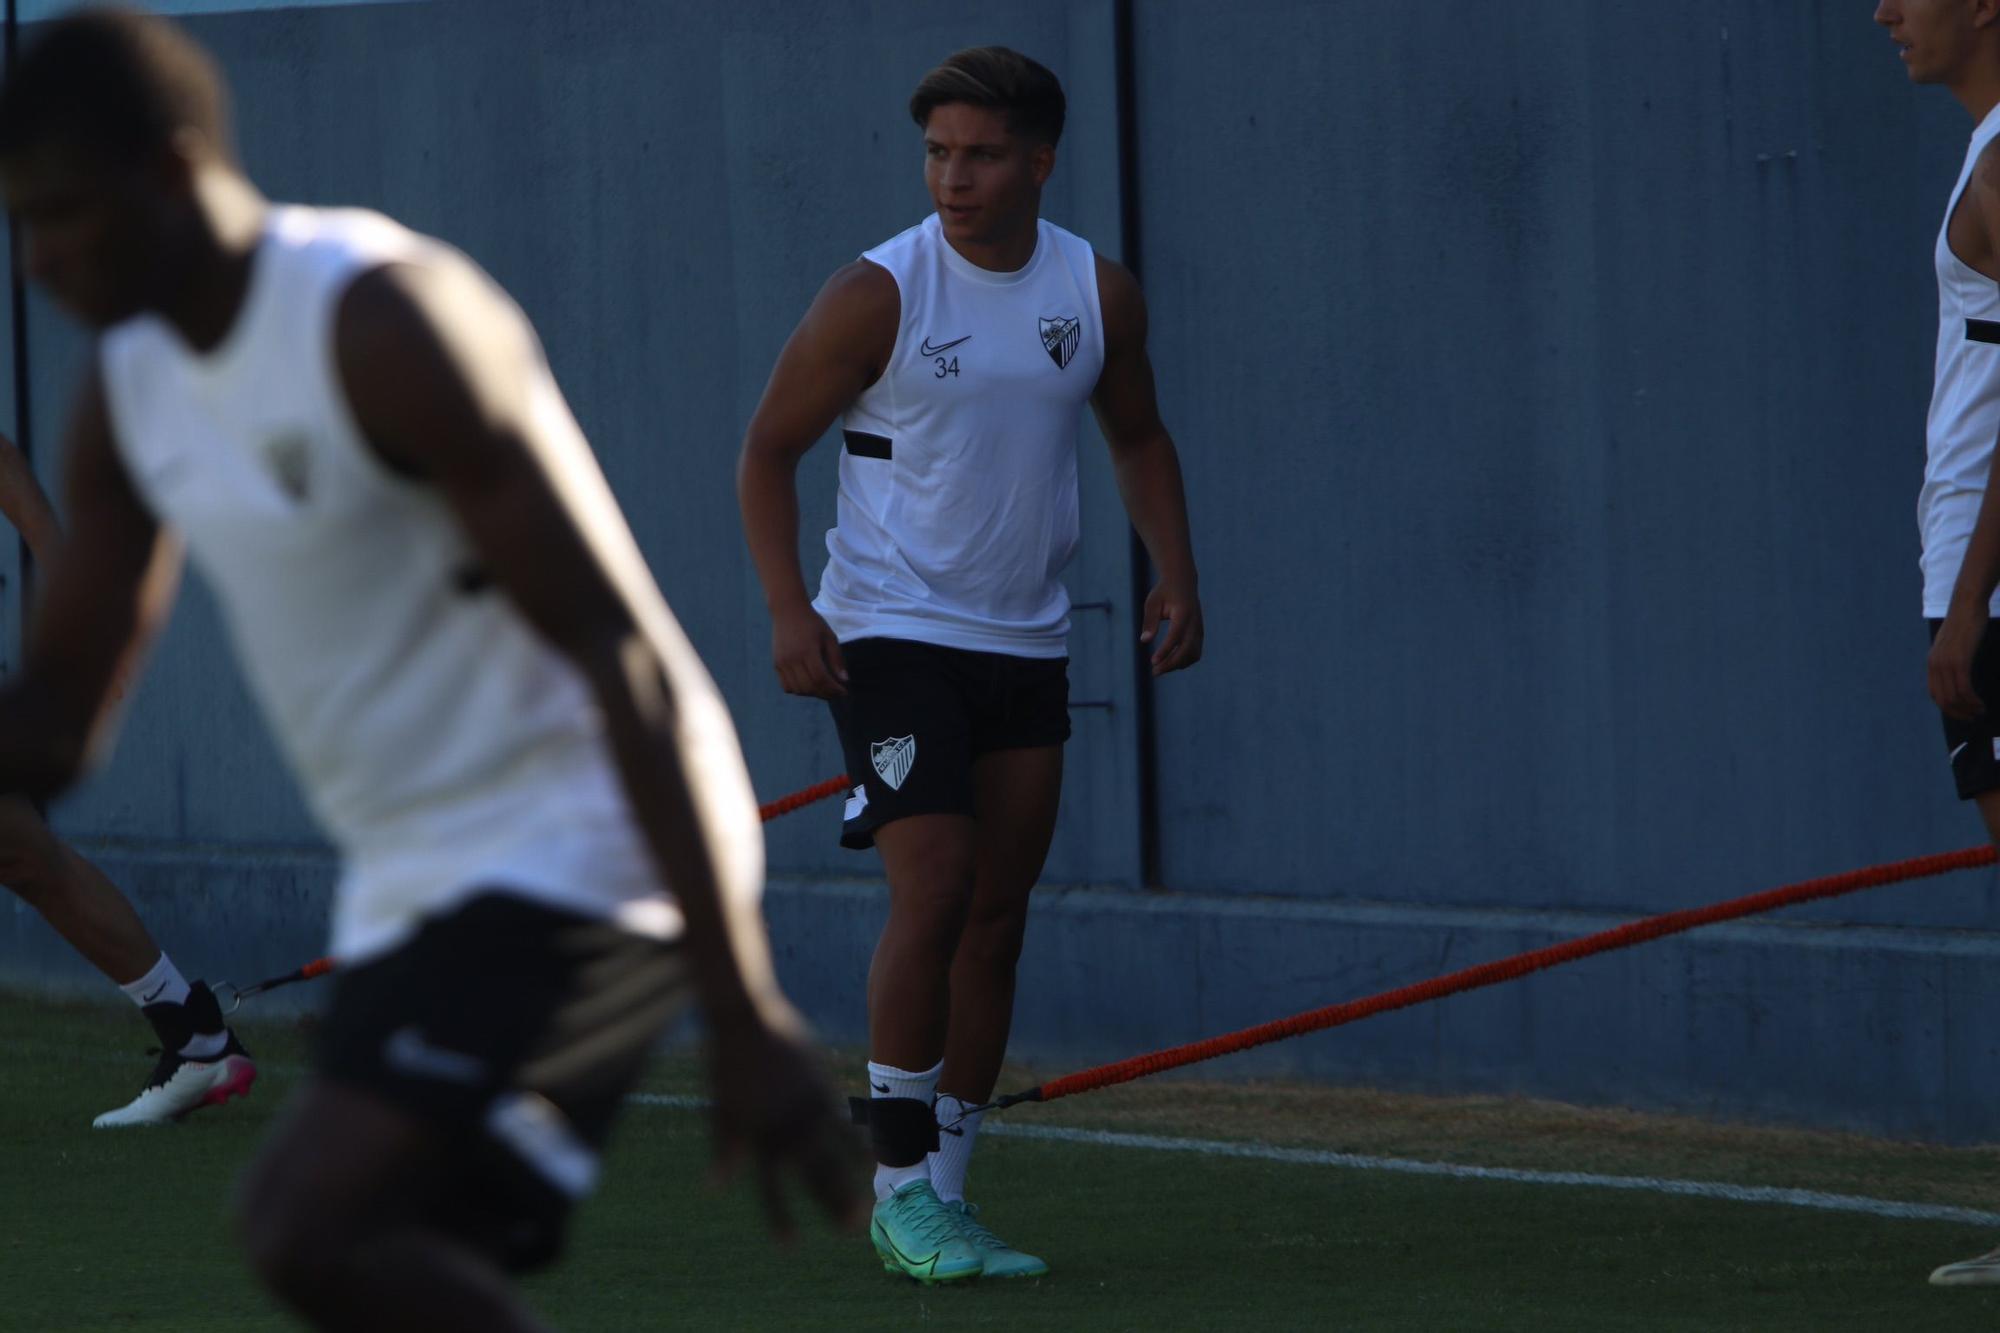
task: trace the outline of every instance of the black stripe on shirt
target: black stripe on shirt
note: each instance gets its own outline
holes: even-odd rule
[[[892,457],[892,440],[888,437],[852,430],[844,430],[843,435],[847,451],[855,457],[888,460]],[[2000,341],[2000,336],[1996,336],[1994,341]]]
[[[1992,344],[2000,344],[2000,321],[1974,319],[1968,318],[1966,322],[1966,340]]]

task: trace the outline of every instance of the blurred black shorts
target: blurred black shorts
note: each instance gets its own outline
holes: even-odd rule
[[[330,1008],[317,1036],[317,1069],[327,1080],[363,1091],[441,1129],[449,1157],[435,1198],[419,1207],[423,1219],[477,1246],[511,1272],[541,1267],[559,1254],[569,1211],[595,1185],[602,1147],[652,1048],[685,1003],[689,989],[680,949],[605,922],[493,892],[425,925],[404,947],[335,975]]]

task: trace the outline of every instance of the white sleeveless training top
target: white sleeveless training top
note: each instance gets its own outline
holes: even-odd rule
[[[1922,546],[1924,616],[1933,620],[1945,617],[1987,485],[2000,426],[2000,284],[1962,263],[1949,246],[1949,224],[1983,151],[2000,133],[2000,107],[1993,109],[1976,128],[1936,242],[1935,259],[1939,296],[1939,323],[1934,391],[1927,425],[1927,464],[1918,509]],[[1992,611],[2000,615],[2000,592],[1995,595]]]
[[[421,921],[489,888],[606,919],[657,938],[677,935],[681,923],[632,820],[586,683],[484,578],[454,517],[434,490],[393,474],[360,436],[339,383],[332,337],[339,298],[356,276],[385,264],[468,265],[460,253],[371,212],[272,208],[241,312],[223,343],[196,355],[165,320],[147,314],[106,332],[99,357],[113,429],[135,487],[160,521],[180,534],[217,595],[250,684],[313,809],[344,854],[332,925],[334,954],[353,961],[396,947]],[[564,448],[588,450],[537,347],[518,370],[538,395],[537,420]],[[753,893],[761,882],[762,838],[747,800],[748,822],[724,881]],[[722,727],[696,726],[721,779],[741,776],[741,756],[718,704]]]
[[[1080,417],[1104,367],[1104,342],[1094,252],[1089,243],[1043,220],[1033,256],[1019,272],[982,270],[950,248],[936,214],[862,256],[894,276],[902,300],[898,336],[887,367],[844,415],[837,526],[826,535],[830,556],[814,606],[842,641],[889,636],[970,650],[1050,659],[1066,654],[1069,597],[1059,577],[1078,541],[1077,438]]]

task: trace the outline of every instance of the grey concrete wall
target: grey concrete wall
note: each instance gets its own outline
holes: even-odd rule
[[[1024,969],[1019,1046],[1055,1061],[1104,1059],[1327,1003],[1633,916],[1970,841],[1922,690],[1914,518],[1934,312],[1928,249],[1969,125],[1944,95],[1911,89],[1868,16],[1804,1],[1419,8],[1251,0],[1232,6],[1138,0],[1134,35],[1136,200],[1120,201],[1112,4],[1017,0],[966,13],[904,3],[444,2],[204,16],[193,22],[235,79],[245,159],[274,197],[377,206],[463,246],[523,300],[670,596],[733,703],[759,789],[770,797],[838,771],[831,726],[770,681],[766,624],[729,499],[733,452],[778,346],[826,273],[924,212],[907,89],[940,54],[978,40],[1017,44],[1065,77],[1073,116],[1046,212],[1117,254],[1123,205],[1137,208],[1163,403],[1188,469],[1210,626],[1209,661],[1158,689],[1161,887],[1141,892],[1128,552],[1115,492],[1094,440],[1084,470],[1087,534],[1071,585],[1084,602],[1072,651],[1080,711],[1051,885],[1044,898]],[[2000,1135],[2000,1064],[1982,1029],[1951,1017],[1984,1006],[1999,908],[1991,875],[1958,875],[1630,955],[1264,1053],[1234,1066],[1434,1088],[1479,1088],[1784,1117],[1959,1139]],[[193,968],[244,975],[291,966],[315,949],[330,864],[244,696],[206,596],[194,587],[137,703],[118,759],[59,813],[61,826],[106,860]],[[771,826],[772,917],[789,982],[832,1036],[860,1031],[859,980],[881,906],[868,861],[834,849],[831,806]],[[38,437],[51,441],[80,347],[39,305],[31,318]],[[24,911],[0,912],[0,975],[66,986],[81,974]],[[802,474],[809,568],[832,512],[832,450],[817,451]]]
[[[1079,61],[1079,124],[1047,197],[1050,216],[1115,243],[1118,226],[1107,4],[988,6],[987,26],[909,19],[916,6],[660,5],[643,1],[556,6],[514,2],[294,10],[194,20],[235,80],[243,154],[252,173],[276,199],[373,205],[458,244],[509,286],[538,324],[558,376],[601,455],[667,593],[731,699],[761,791],[774,796],[838,773],[842,764],[822,707],[774,691],[762,599],[743,553],[730,487],[736,447],[778,348],[824,278],[843,262],[923,216],[920,145],[903,109],[909,86],[940,54],[990,31],[1042,54],[1065,75]],[[253,841],[310,839],[311,830],[238,685],[212,618],[197,594],[161,660],[161,680],[135,715],[118,771],[70,807],[70,827],[112,837]],[[1079,711],[1077,770],[1055,872],[1063,880],[1132,880],[1132,850],[1107,829],[1132,826],[1130,709]],[[1126,542],[1100,449],[1085,472],[1092,533],[1072,574],[1079,601],[1126,600]],[[1129,697],[1130,664],[1104,613],[1079,615],[1076,681],[1079,698]],[[34,320],[44,439],[57,429],[76,344],[49,316]],[[773,864],[802,871],[850,869],[825,820],[806,817],[774,829]],[[833,510],[833,450],[807,460],[803,550],[816,571]]]
[[[1416,8],[1382,42],[1353,40],[1354,5],[1140,6],[1141,141],[1150,282],[1170,418],[1188,440],[1217,646],[1207,669],[1161,692],[1162,750],[1191,761],[1163,765],[1168,880],[1187,889],[1526,906],[1679,907],[1781,880],[1970,841],[1977,827],[1955,807],[1923,691],[1914,514],[1935,314],[1929,246],[1969,128],[1949,97],[1912,91],[1868,17],[1818,3]],[[1991,924],[1994,900],[1984,888],[1861,899],[1826,909],[1835,916]]]

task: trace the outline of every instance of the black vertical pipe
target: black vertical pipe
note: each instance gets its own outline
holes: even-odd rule
[[[15,397],[15,440],[31,470],[33,461],[30,404],[26,293],[18,227],[10,217],[8,228],[12,368]],[[21,652],[25,658],[31,608],[30,593],[33,571],[33,555],[24,533],[16,532],[18,582],[17,609]],[[12,78],[17,56],[19,30],[17,0],[5,0],[4,23],[4,47],[0,49],[0,57],[7,79]],[[42,802],[38,800],[35,807],[42,810]]]
[[[32,466],[33,452],[26,292],[19,226],[9,221],[9,271],[13,385],[15,400],[14,438],[17,446]],[[17,0],[5,0],[4,27],[4,64],[7,77],[11,79],[17,57],[19,29]],[[28,591],[34,561],[24,534],[16,533],[20,587],[19,604],[24,639],[28,608]]]
[[[1134,275],[1143,279],[1133,0],[1113,0],[1113,24],[1118,167],[1122,262]],[[1150,888],[1161,884],[1161,866],[1156,707],[1149,647],[1137,653],[1134,689],[1141,883]],[[1136,529],[1129,533],[1131,592],[1135,626],[1142,616],[1153,578],[1149,555]]]

